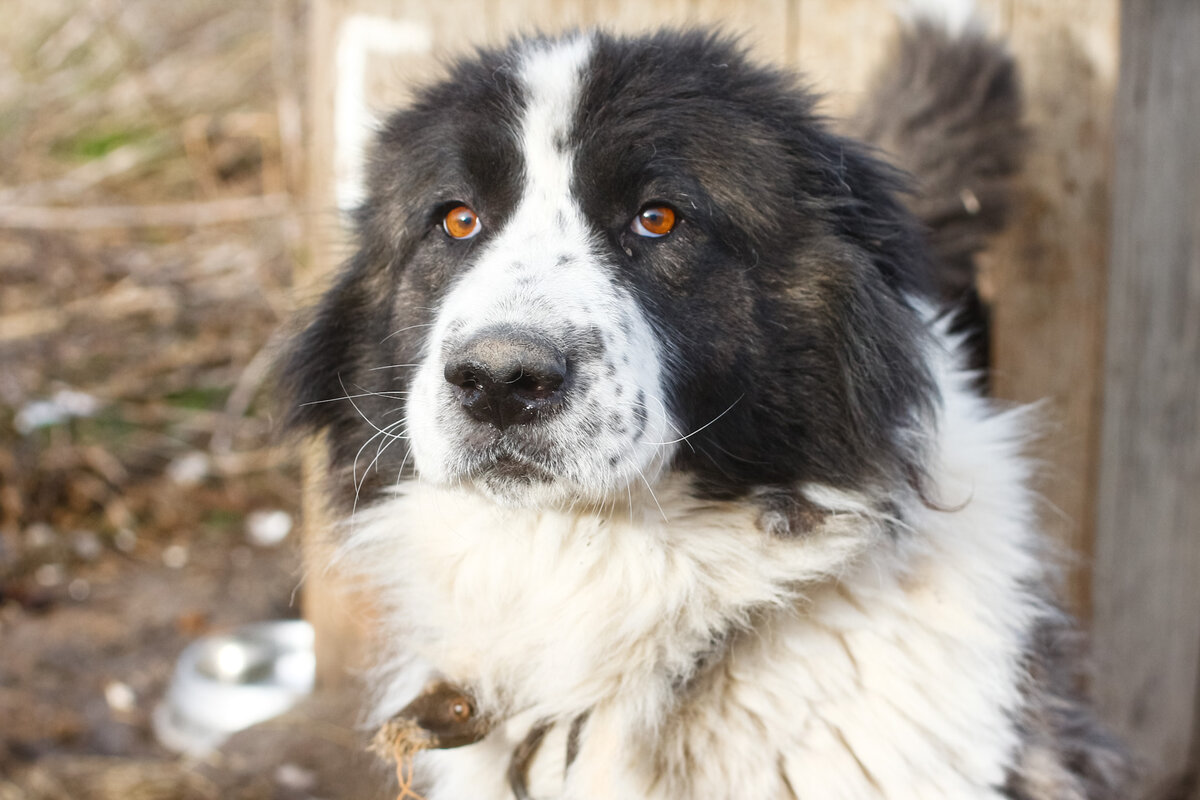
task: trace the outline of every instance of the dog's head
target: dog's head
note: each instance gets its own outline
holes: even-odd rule
[[[465,61],[384,124],[370,162],[368,197],[358,216],[360,248],[297,339],[283,370],[300,425],[327,431],[333,460],[366,493],[413,474],[431,482],[471,486],[504,503],[518,505],[602,504],[672,472],[688,474],[698,495],[734,498],[756,488],[818,483],[841,487],[877,486],[910,476],[918,461],[911,432],[934,394],[923,358],[924,332],[913,301],[924,291],[925,249],[911,219],[896,198],[897,176],[814,118],[811,99],[786,75],[752,65],[732,42],[702,33],[665,33],[640,39],[581,34],[558,40],[527,40]]]

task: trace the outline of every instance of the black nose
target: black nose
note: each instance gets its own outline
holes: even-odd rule
[[[513,425],[527,424],[561,407],[567,373],[566,358],[551,343],[529,332],[509,327],[486,329],[471,337],[451,353],[444,370],[445,379],[457,389],[458,400],[469,415],[479,421],[491,424],[501,430]]]

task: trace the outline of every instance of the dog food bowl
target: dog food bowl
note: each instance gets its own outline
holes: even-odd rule
[[[169,749],[197,757],[211,753],[233,733],[283,713],[312,691],[315,675],[312,626],[303,621],[290,620],[257,623],[240,627],[228,633],[208,636],[194,642],[185,649],[179,659],[165,697],[153,713],[155,735]]]

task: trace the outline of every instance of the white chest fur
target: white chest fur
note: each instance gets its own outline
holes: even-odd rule
[[[657,502],[636,496],[617,510],[564,513],[503,510],[476,495],[415,484],[355,519],[346,552],[375,578],[388,606],[389,635],[398,648],[389,692],[379,707],[383,717],[401,707],[433,670],[474,690],[481,705],[511,720],[476,746],[426,754],[419,765],[437,780],[429,798],[511,798],[504,775],[512,749],[538,719],[557,723],[531,768],[534,797],[791,798],[997,798],[1019,737],[1013,719],[1021,701],[1022,657],[1030,629],[1045,612],[1032,588],[1042,581],[1025,464],[1019,455],[1024,419],[1020,412],[995,414],[963,388],[961,377],[942,372],[943,405],[929,464],[934,500],[954,510],[904,507],[900,534],[893,536],[865,499],[810,486],[809,498],[830,512],[825,531],[784,540],[760,532],[752,504],[696,502],[680,484],[656,486]],[[590,712],[573,765],[564,771],[565,728],[582,712]]]

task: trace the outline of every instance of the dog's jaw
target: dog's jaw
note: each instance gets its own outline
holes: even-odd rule
[[[533,45],[524,55],[519,72],[526,98],[521,134],[524,175],[523,195],[511,217],[492,233],[468,271],[457,281],[437,313],[424,360],[416,373],[407,411],[414,458],[420,477],[435,484],[472,486],[505,506],[536,507],[603,503],[627,495],[633,482],[653,483],[674,452],[675,426],[664,403],[663,370],[665,354],[631,291],[620,286],[572,192],[572,152],[568,141],[583,69],[591,52],[591,40],[582,36],[554,45]],[[561,412],[535,424],[499,430],[466,417],[443,373],[448,353],[473,335],[490,328],[522,328],[546,340],[564,354],[571,373]]]

